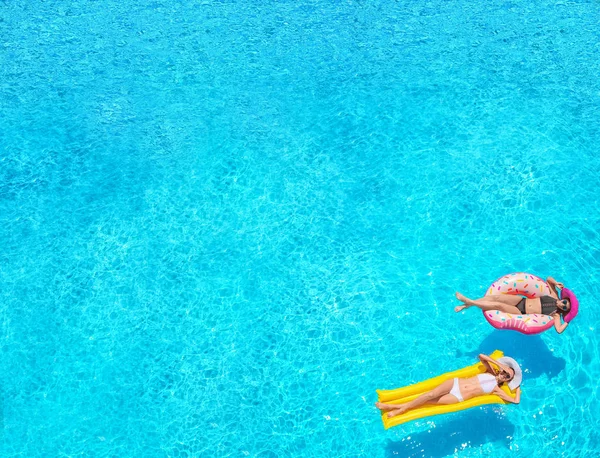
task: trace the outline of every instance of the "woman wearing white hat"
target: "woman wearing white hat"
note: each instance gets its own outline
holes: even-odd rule
[[[411,401],[404,404],[392,404],[376,403],[376,407],[383,411],[387,411],[390,418],[425,404],[432,404],[445,405],[459,403],[475,397],[487,394],[495,394],[505,401],[516,404],[520,403],[520,385],[522,378],[522,372],[518,364],[512,357],[502,357],[497,360],[482,354],[478,357],[485,367],[486,372],[470,378],[456,378],[444,381],[441,385]],[[507,383],[510,389],[516,393],[514,398],[506,394],[499,386],[503,383]]]

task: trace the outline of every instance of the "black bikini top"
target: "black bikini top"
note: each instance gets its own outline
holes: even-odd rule
[[[541,313],[545,315],[551,315],[556,312],[558,308],[557,305],[557,299],[554,298],[550,296],[542,296],[540,297],[541,303]]]

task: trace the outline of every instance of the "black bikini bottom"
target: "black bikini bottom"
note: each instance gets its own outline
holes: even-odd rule
[[[526,314],[526,298],[523,298],[516,306],[522,314]]]

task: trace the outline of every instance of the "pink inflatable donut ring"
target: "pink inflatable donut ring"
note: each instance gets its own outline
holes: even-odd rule
[[[568,323],[573,320],[578,313],[578,308],[579,304],[577,298],[573,292],[566,288],[563,288],[560,295],[561,299],[569,299],[571,306],[570,310],[564,318],[564,321]]]
[[[538,334],[547,330],[553,327],[554,322],[552,317],[541,314],[520,314],[516,315],[495,310],[493,311],[484,311],[484,317],[496,329],[517,331],[527,335]],[[544,280],[532,274],[520,272],[509,274],[500,278],[493,283],[484,296],[503,294],[521,295],[530,298],[534,298],[546,295],[550,295],[550,288]],[[565,319],[573,313],[572,319],[577,312],[577,301],[571,300],[571,310]]]

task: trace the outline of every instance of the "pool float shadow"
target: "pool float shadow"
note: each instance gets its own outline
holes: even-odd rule
[[[437,423],[435,428],[409,435],[400,441],[389,441],[386,447],[386,456],[390,458],[406,457],[411,458],[430,458],[446,457],[466,448],[476,448],[491,442],[504,447],[509,448],[515,429],[514,425],[509,421],[493,407],[488,406],[465,411],[455,414],[446,422]]]
[[[469,352],[459,352],[458,356],[469,356],[475,358],[481,353],[488,354],[495,349],[499,349],[503,351],[505,355],[515,358],[520,364],[524,372],[524,379],[536,378],[545,374],[551,379],[557,376],[566,366],[566,361],[562,358],[556,356],[547,346],[539,335],[524,335],[518,332],[503,330],[495,330],[482,341],[476,350]]]

